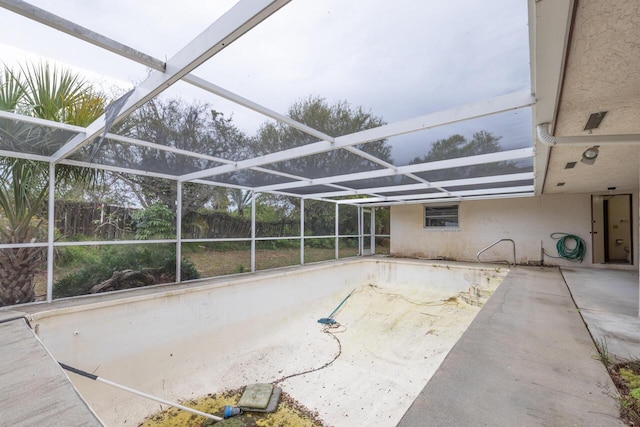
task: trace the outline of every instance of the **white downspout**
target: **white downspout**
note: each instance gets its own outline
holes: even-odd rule
[[[547,146],[552,146],[556,145],[556,138],[549,133],[549,123],[543,123],[536,126],[538,140],[543,144]]]

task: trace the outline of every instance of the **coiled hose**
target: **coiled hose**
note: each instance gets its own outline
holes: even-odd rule
[[[556,247],[559,256],[546,255],[553,258],[562,258],[574,262],[582,262],[586,253],[586,244],[584,240],[578,236],[566,233],[555,232],[550,235],[553,240],[558,240]],[[567,243],[573,241],[573,243]]]

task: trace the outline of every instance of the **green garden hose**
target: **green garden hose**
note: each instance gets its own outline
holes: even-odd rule
[[[546,255],[553,258],[562,258],[574,262],[582,262],[586,253],[586,244],[584,240],[578,236],[566,233],[555,232],[550,235],[553,240],[558,240],[556,247],[559,256]],[[573,243],[566,244],[572,241]]]

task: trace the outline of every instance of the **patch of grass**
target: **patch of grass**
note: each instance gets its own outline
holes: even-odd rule
[[[595,338],[594,341],[598,354],[594,356],[595,359],[600,361],[607,368],[611,365],[612,361],[611,356],[608,350],[607,342],[605,337],[601,337],[599,338]]]
[[[619,397],[615,397],[620,406],[621,418],[626,421],[628,425],[635,426],[640,426],[640,360],[635,360],[611,366],[609,370],[611,377],[619,392]]]

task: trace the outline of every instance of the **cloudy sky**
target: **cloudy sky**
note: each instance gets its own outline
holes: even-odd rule
[[[396,121],[528,88],[530,83],[526,0],[292,0],[288,5],[196,70],[194,74],[283,114],[293,102],[309,95],[319,95],[331,102],[345,100],[355,106],[361,106],[390,122]],[[162,60],[169,58],[236,2],[228,0],[32,0],[33,4]],[[144,67],[0,8],[0,59],[9,64],[33,60],[34,56],[43,56],[87,71],[89,77],[107,87],[129,88],[146,77],[148,71]],[[208,102],[217,110],[233,116],[235,123],[251,135],[266,118],[179,82],[165,94]],[[527,114],[519,114],[517,123],[527,123]]]

